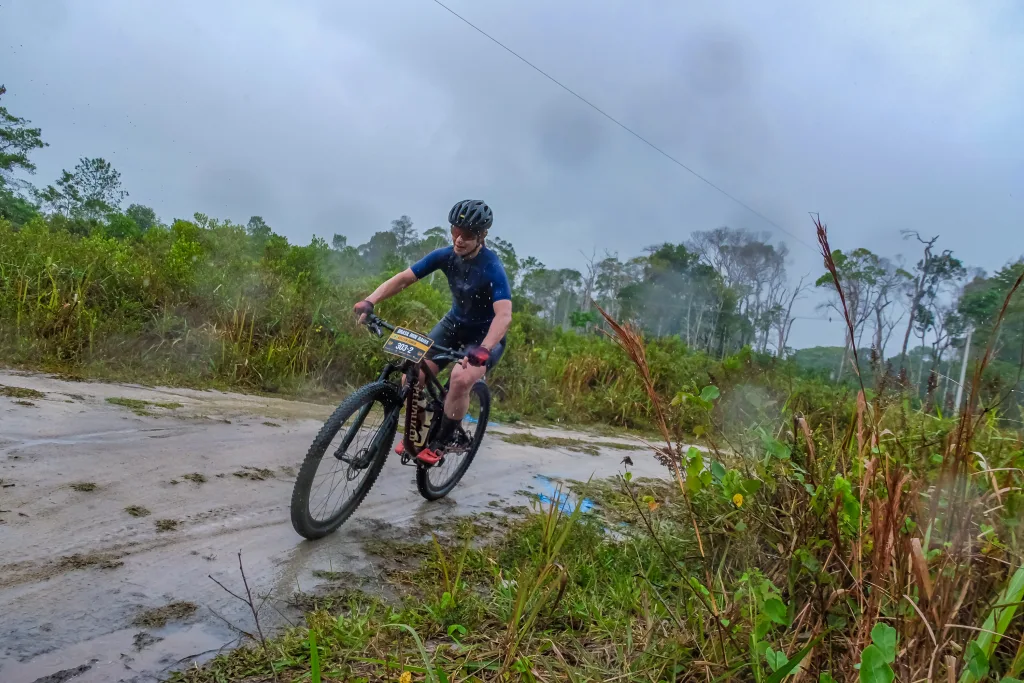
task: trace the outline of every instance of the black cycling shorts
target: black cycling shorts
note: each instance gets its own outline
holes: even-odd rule
[[[488,331],[487,327],[478,328],[458,325],[446,315],[435,326],[428,335],[433,340],[435,344],[458,351],[472,345],[479,345],[485,338]],[[503,354],[505,347],[505,338],[501,339],[490,352],[490,358],[486,366],[487,370],[491,370],[498,362]],[[440,370],[446,367],[451,362],[447,360],[438,361],[433,358],[438,353],[436,346],[431,348],[426,357],[434,362]]]

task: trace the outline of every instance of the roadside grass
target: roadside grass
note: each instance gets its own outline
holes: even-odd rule
[[[111,397],[106,399],[107,403],[127,408],[137,415],[142,416],[153,416],[152,408],[159,408],[167,410],[173,410],[181,408],[183,404],[172,402],[158,402],[122,397]]]

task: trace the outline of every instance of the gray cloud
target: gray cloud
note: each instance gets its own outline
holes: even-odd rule
[[[0,8],[6,106],[40,125],[51,146],[37,154],[37,183],[49,182],[81,156],[105,156],[120,170],[132,200],[152,205],[164,219],[200,212],[243,222],[256,213],[296,242],[340,232],[357,244],[404,212],[422,229],[442,222],[453,200],[483,196],[496,208],[496,232],[552,266],[580,265],[579,252],[608,249],[628,258],[660,239],[684,240],[690,231],[724,225],[769,231],[791,245],[793,275],[821,270],[815,255],[638,141],[428,0],[365,3],[252,1],[141,3],[124,0],[83,3],[13,0]],[[909,227],[937,235],[969,263],[992,269],[1024,251],[1020,228],[1024,210],[1024,75],[1024,14],[1016,0],[886,2],[693,5],[663,1],[472,3],[450,0],[453,8],[679,159],[813,246],[808,211],[821,211],[839,248],[866,246],[888,256],[907,249],[898,230]],[[793,332],[797,344],[841,343],[841,327],[799,320]],[[809,299],[800,314],[816,315]]]

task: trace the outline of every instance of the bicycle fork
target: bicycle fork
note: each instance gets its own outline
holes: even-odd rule
[[[382,423],[369,445],[363,452],[353,455],[346,454],[348,448],[351,444],[361,427],[373,404],[368,404],[362,407],[347,431],[334,455],[337,459],[347,463],[358,469],[362,469],[368,466],[374,455],[378,453],[380,448],[387,448],[389,444],[384,443],[388,435],[397,431],[398,416],[401,409],[401,402],[388,410]]]

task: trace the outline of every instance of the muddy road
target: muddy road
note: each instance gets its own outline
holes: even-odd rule
[[[372,579],[379,571],[361,547],[365,540],[400,534],[444,518],[528,503],[524,490],[543,495],[552,480],[609,476],[622,470],[623,451],[601,449],[599,455],[508,444],[499,436],[514,430],[492,425],[470,470],[447,500],[429,503],[416,494],[413,471],[391,456],[375,487],[349,522],[330,538],[306,542],[290,526],[288,507],[295,471],[331,406],[215,392],[67,381],[40,375],[0,371],[0,679],[6,683],[154,681],[170,670],[204,660],[238,641],[238,629],[253,630],[248,608],[216,585],[211,576],[237,592],[242,590],[237,554],[240,550],[251,588],[272,597],[263,613],[270,626],[284,625],[290,616],[284,606],[295,592],[315,589],[325,572],[349,572]],[[663,471],[649,456],[632,453],[636,475],[663,476]],[[584,435],[538,429],[533,434],[595,439]]]

